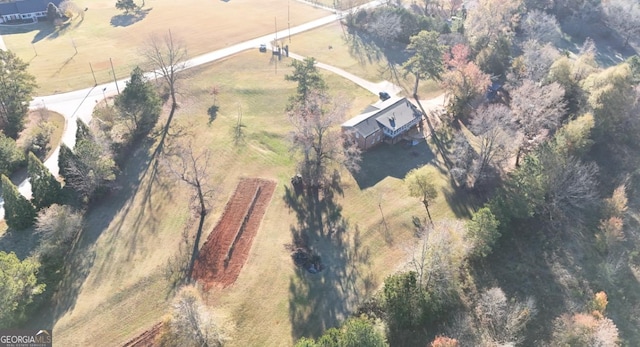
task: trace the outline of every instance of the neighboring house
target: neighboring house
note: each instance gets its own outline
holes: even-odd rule
[[[29,20],[36,21],[37,18],[42,18],[47,16],[47,9],[49,2],[53,3],[58,7],[63,0],[20,0],[6,3],[0,3],[0,23],[15,21]]]
[[[407,131],[418,124],[422,119],[422,113],[410,102],[405,98],[399,98],[395,97],[372,105],[366,109],[364,113],[350,119],[342,124],[343,132],[349,133],[355,140],[360,149],[365,150],[370,148],[382,142],[393,143],[397,143]]]

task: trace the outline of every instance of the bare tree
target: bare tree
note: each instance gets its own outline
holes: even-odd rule
[[[401,34],[402,30],[402,25],[400,16],[396,13],[390,10],[381,11],[374,21],[371,25],[371,31],[377,36],[386,44],[391,42],[395,40]]]
[[[546,186],[546,196],[543,208],[548,215],[552,225],[557,227],[569,221],[573,224],[584,221],[585,212],[594,207],[600,200],[597,189],[597,178],[598,168],[595,163],[584,163],[572,156],[564,157],[550,151],[544,151],[539,157],[545,172]]]
[[[348,142],[337,126],[343,120],[347,106],[345,102],[333,99],[321,91],[311,89],[304,102],[297,102],[288,114],[289,119],[294,128],[291,134],[292,150],[303,153],[303,158],[299,165],[299,169],[306,186],[318,188],[323,184],[328,176],[330,166],[334,164],[342,165],[351,170],[358,170],[361,158],[360,151],[354,144]]]
[[[61,3],[60,2],[59,8],[62,13],[64,13],[65,16],[69,18],[73,18],[75,16],[79,16],[83,21],[85,14],[82,8],[74,2],[72,1],[66,0]]]
[[[204,304],[200,294],[196,288],[192,286],[185,286],[179,291],[172,306],[170,329],[174,339],[172,345],[189,346],[220,347],[225,344],[226,338],[222,329],[216,322],[212,314]]]
[[[621,0],[607,0],[602,2],[602,9],[608,26],[617,31],[624,39],[624,45],[627,46],[631,37],[640,35],[640,5],[637,1]]]
[[[475,8],[469,8],[469,13],[464,23],[465,31],[472,42],[491,42],[501,35],[512,36],[513,30],[517,23],[517,19],[522,2],[522,0],[480,0]]]
[[[514,148],[516,147],[515,132],[513,127],[512,116],[509,108],[501,104],[492,104],[477,110],[475,115],[471,121],[470,129],[476,136],[478,144],[478,156],[474,163],[474,177],[476,182],[483,180],[488,173],[488,169],[491,167],[499,170],[506,161],[512,156]]]
[[[38,249],[40,255],[52,256],[56,257],[62,255],[70,248],[73,241],[82,228],[82,214],[76,211],[68,205],[60,205],[54,204],[40,211],[38,214],[35,232],[41,235],[41,239]]]
[[[195,190],[195,197],[198,207],[198,212],[202,218],[206,215],[209,207],[209,200],[215,191],[208,185],[211,154],[208,149],[199,154],[194,153],[193,145],[190,143],[185,147],[176,145],[165,151],[163,161],[165,167],[176,177],[190,186]]]
[[[565,314],[554,321],[553,336],[551,342],[553,346],[573,345],[582,346],[615,347],[620,346],[619,333],[615,324],[611,319],[603,317],[597,317],[593,315],[579,313],[572,315]]]
[[[186,68],[186,62],[188,57],[186,47],[183,42],[178,39],[174,38],[170,30],[163,36],[154,35],[150,37],[146,46],[141,53],[148,61],[151,66],[165,81],[168,87],[172,101],[172,109],[177,106],[176,96],[177,92],[177,84],[179,80],[185,76],[179,72]]]
[[[441,298],[445,297],[454,289],[457,284],[458,273],[466,256],[468,250],[464,240],[465,227],[462,222],[455,220],[442,220],[434,224],[423,226],[421,240],[410,246],[411,257],[410,265],[416,273],[421,287]]]
[[[522,342],[524,329],[531,319],[537,312],[533,298],[529,298],[523,302],[508,299],[501,288],[494,287],[481,294],[479,299],[476,304],[475,313],[480,326],[479,333],[484,344],[482,345],[496,345],[500,346],[515,345]]]
[[[438,1],[440,8],[444,11],[448,11],[447,15],[446,13],[446,18],[449,18],[453,16],[461,9],[463,4],[463,0],[440,0]]]
[[[180,145],[168,146],[167,150],[163,151],[162,162],[163,166],[174,176],[191,187],[195,190],[194,198],[199,216],[199,222],[188,268],[188,277],[190,279],[199,250],[200,242],[204,225],[205,217],[210,207],[210,201],[215,189],[211,187],[209,181],[209,173],[211,154],[208,148],[199,154],[195,153],[190,141],[186,147]]]
[[[470,171],[472,169],[474,156],[473,150],[470,145],[466,137],[462,131],[458,131],[454,136],[450,158],[452,162],[452,166],[450,172],[457,184],[462,187],[466,187]]]
[[[521,26],[528,40],[532,40],[536,41],[542,45],[549,43],[552,44],[556,44],[560,41],[562,32],[559,24],[554,15],[538,10],[534,10],[528,12],[521,24]]]
[[[565,114],[566,108],[566,103],[564,99],[564,90],[557,82],[542,86],[530,80],[525,80],[520,87],[516,88],[511,94],[511,109],[515,118],[516,122],[524,135],[524,142],[519,148],[516,161],[516,165],[518,165],[522,151],[529,151],[542,141],[549,133],[554,131],[560,123],[561,117]]]
[[[521,62],[520,70],[516,72],[517,77],[510,82],[518,86],[522,80],[531,80],[537,82],[542,82],[548,75],[551,67],[560,55],[556,48],[550,44],[542,44],[534,40],[529,40],[523,43],[523,54],[515,60]]]

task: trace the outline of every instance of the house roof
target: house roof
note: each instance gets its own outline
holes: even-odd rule
[[[0,3],[0,15],[21,14],[25,14],[38,12],[42,12],[46,11],[49,3],[52,2],[58,7],[63,0],[20,0],[14,2],[4,3]]]
[[[409,102],[406,98],[402,98],[383,110],[383,112],[376,117],[377,122],[378,122],[385,127],[391,130],[397,129],[413,121],[419,114],[414,105]]]
[[[355,117],[354,117],[342,124],[342,127],[347,128],[352,128],[359,132],[362,136],[366,137],[370,135],[380,128],[380,126],[377,122],[374,117],[380,110],[361,114]]]
[[[19,12],[16,5],[16,3],[11,2],[13,3],[0,3],[0,15],[8,15],[20,13]]]
[[[406,98],[401,98],[395,97],[387,100],[379,102],[368,107],[365,112],[350,119],[342,124],[342,128],[352,128],[365,137],[369,136],[381,127],[385,127],[390,130],[394,130],[408,124],[420,115],[414,105],[409,102]]]

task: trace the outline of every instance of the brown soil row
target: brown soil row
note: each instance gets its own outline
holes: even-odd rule
[[[248,256],[251,246],[276,187],[276,183],[268,180],[252,178],[245,178],[240,181],[234,193],[227,204],[221,218],[200,250],[198,257],[195,261],[192,278],[198,281],[207,290],[214,286],[227,287],[235,282]],[[225,263],[225,259],[233,243],[247,213],[259,187],[260,192],[241,235],[236,242],[230,259]]]
[[[123,347],[152,347],[156,346],[156,339],[161,330],[163,323],[159,322],[152,327],[141,334],[135,337],[124,344]]]

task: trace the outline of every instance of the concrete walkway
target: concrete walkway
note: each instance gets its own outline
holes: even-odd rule
[[[378,96],[380,92],[386,92],[393,96],[394,96],[401,92],[402,88],[387,81],[383,81],[378,83],[374,83],[359,77],[339,68],[318,61],[315,65],[319,68],[329,71],[349,80],[363,88]],[[298,60],[305,60],[303,56],[290,52],[288,57]]]
[[[98,102],[106,98],[117,95],[117,89],[124,89],[128,79],[117,80],[117,88],[115,81],[75,91],[54,95],[35,97],[30,104],[31,109],[45,108],[62,114],[65,118],[65,128],[61,141],[71,148],[75,146],[75,136],[77,129],[76,120],[80,119],[87,123],[91,121],[93,110]],[[289,29],[285,29],[273,34],[266,35],[189,59],[185,65],[185,69],[216,61],[249,49],[257,49],[260,44],[266,44],[273,41],[276,37],[283,38],[290,34],[294,35],[326,25],[342,18],[343,14],[349,11],[357,11],[361,9],[372,8],[382,5],[385,0],[375,0],[346,11],[339,12]],[[59,147],[54,150],[54,152],[43,164],[57,177],[59,170],[58,165]],[[31,198],[31,185],[27,178],[17,186],[23,196]],[[0,221],[4,218],[3,200],[0,196]],[[156,72],[150,72],[145,74],[147,78],[152,79],[160,74]]]

